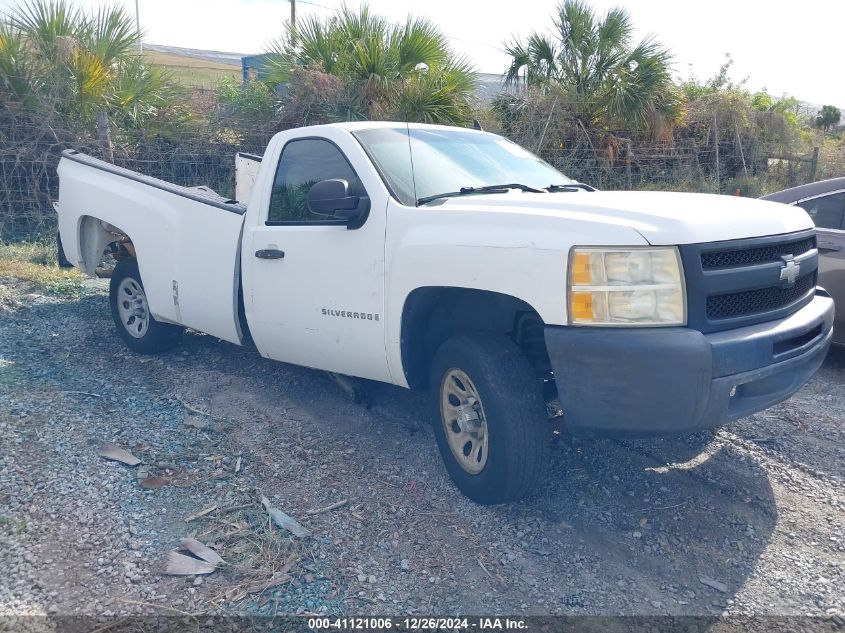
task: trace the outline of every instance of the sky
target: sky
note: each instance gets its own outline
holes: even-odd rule
[[[845,83],[842,79],[845,3],[840,0],[806,0],[786,3],[782,0],[713,0],[694,2],[687,0],[589,0],[600,14],[614,6],[624,6],[631,13],[638,38],[651,34],[674,52],[674,72],[683,79],[693,74],[702,80],[715,74],[729,52],[735,60],[732,73],[733,80],[748,78],[746,88],[757,91],[764,88],[777,97],[785,93],[817,105],[830,104],[845,108]],[[137,0],[144,41],[156,44],[246,53],[262,52],[267,42],[279,36],[291,10],[288,0]],[[370,9],[392,21],[402,22],[409,13],[432,18],[449,37],[453,50],[470,58],[479,71],[500,74],[507,67],[507,57],[502,50],[503,42],[548,28],[557,0],[519,0],[515,2],[467,0],[369,0]],[[329,17],[341,4],[341,0],[297,0],[297,15],[313,14]],[[76,4],[89,9],[98,7],[102,0],[75,0]],[[134,13],[136,0],[113,0]],[[0,0],[0,11],[9,11],[17,2],[13,0]]]

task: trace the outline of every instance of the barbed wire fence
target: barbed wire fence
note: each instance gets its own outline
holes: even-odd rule
[[[239,151],[261,154],[273,134],[297,119],[289,116],[282,121],[259,122],[240,119],[216,101],[214,89],[198,88],[192,91],[194,108],[201,114],[188,124],[174,127],[151,125],[141,129],[110,126],[109,148],[104,146],[102,132],[95,125],[76,123],[41,108],[37,116],[0,100],[0,240],[20,240],[47,236],[55,231],[56,217],[52,204],[58,198],[57,164],[62,150],[72,148],[113,161],[117,165],[184,186],[206,185],[224,196],[234,197],[234,154]],[[652,140],[647,132],[594,132],[563,112],[555,116],[554,105],[543,101],[498,131],[537,154],[569,176],[602,189],[650,189],[707,192],[753,196],[822,178],[845,175],[845,152],[784,153],[778,146],[738,132],[717,134],[712,126],[699,125],[694,134],[674,135],[671,140]]]
[[[174,127],[154,125],[138,128],[109,125],[107,144],[96,124],[74,121],[39,107],[35,112],[0,102],[0,239],[10,241],[46,237],[55,232],[57,218],[52,204],[58,200],[58,179],[57,168],[63,149],[75,149],[132,170],[184,186],[206,185],[224,196],[234,197],[234,153],[244,151],[261,154],[277,128],[274,124],[260,125],[240,121],[214,103],[213,92],[206,89],[194,89],[194,106],[204,108],[203,115],[187,124]]]
[[[806,141],[794,145],[807,146],[805,151],[790,151],[783,137],[767,138],[765,134],[756,134],[749,122],[742,131],[736,121],[705,117],[698,121],[693,118],[682,130],[667,134],[668,138],[654,140],[654,129],[595,132],[570,112],[555,112],[556,101],[552,99],[529,99],[518,103],[518,116],[503,125],[501,131],[512,140],[529,149],[570,177],[603,189],[628,190],[646,189],[729,194],[756,197],[763,194],[821,179],[845,175],[845,150],[843,146],[824,152],[808,146]]]

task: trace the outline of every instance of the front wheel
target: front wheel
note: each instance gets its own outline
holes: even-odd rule
[[[432,363],[430,382],[437,443],[448,473],[461,492],[476,503],[487,504],[512,502],[530,495],[540,484],[547,466],[549,438],[546,409],[541,387],[530,364],[516,344],[508,338],[488,335],[460,335],[447,340],[436,353]]]
[[[180,342],[183,332],[182,327],[156,320],[150,312],[146,294],[141,279],[136,259],[129,258],[120,261],[115,267],[110,280],[110,302],[112,317],[119,335],[129,348],[136,352],[144,354],[153,354],[169,350]]]

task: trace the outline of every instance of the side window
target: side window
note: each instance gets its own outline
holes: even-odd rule
[[[843,217],[845,214],[845,192],[841,192],[834,194],[815,198],[801,202],[798,206],[802,207],[810,216],[818,228],[839,229],[845,228],[843,224]]]
[[[345,157],[335,145],[325,140],[317,139],[302,139],[288,142],[284,147],[279,162],[273,186],[267,224],[287,223],[342,224],[342,222],[311,213],[307,206],[307,195],[310,188],[317,182],[327,179],[343,179],[349,182],[349,195],[354,196],[366,195],[358,177]]]

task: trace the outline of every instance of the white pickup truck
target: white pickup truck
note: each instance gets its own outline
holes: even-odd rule
[[[249,204],[223,199],[205,189],[176,186],[67,150],[60,163],[59,225],[67,259],[91,274],[107,250],[120,258],[111,277],[111,310],[120,336],[131,349],[143,353],[161,352],[177,344],[184,328],[192,328],[238,345],[251,340],[263,357],[430,392],[435,434],[448,473],[462,492],[479,503],[502,503],[526,496],[541,482],[550,436],[546,399],[558,398],[566,428],[574,434],[636,436],[690,432],[726,423],[784,400],[804,384],[823,362],[832,334],[833,300],[816,284],[818,257],[813,223],[803,209],[757,200],[699,194],[599,191],[572,180],[505,138],[476,130],[386,122],[363,122],[299,128],[276,134],[249,184],[237,183]]]

